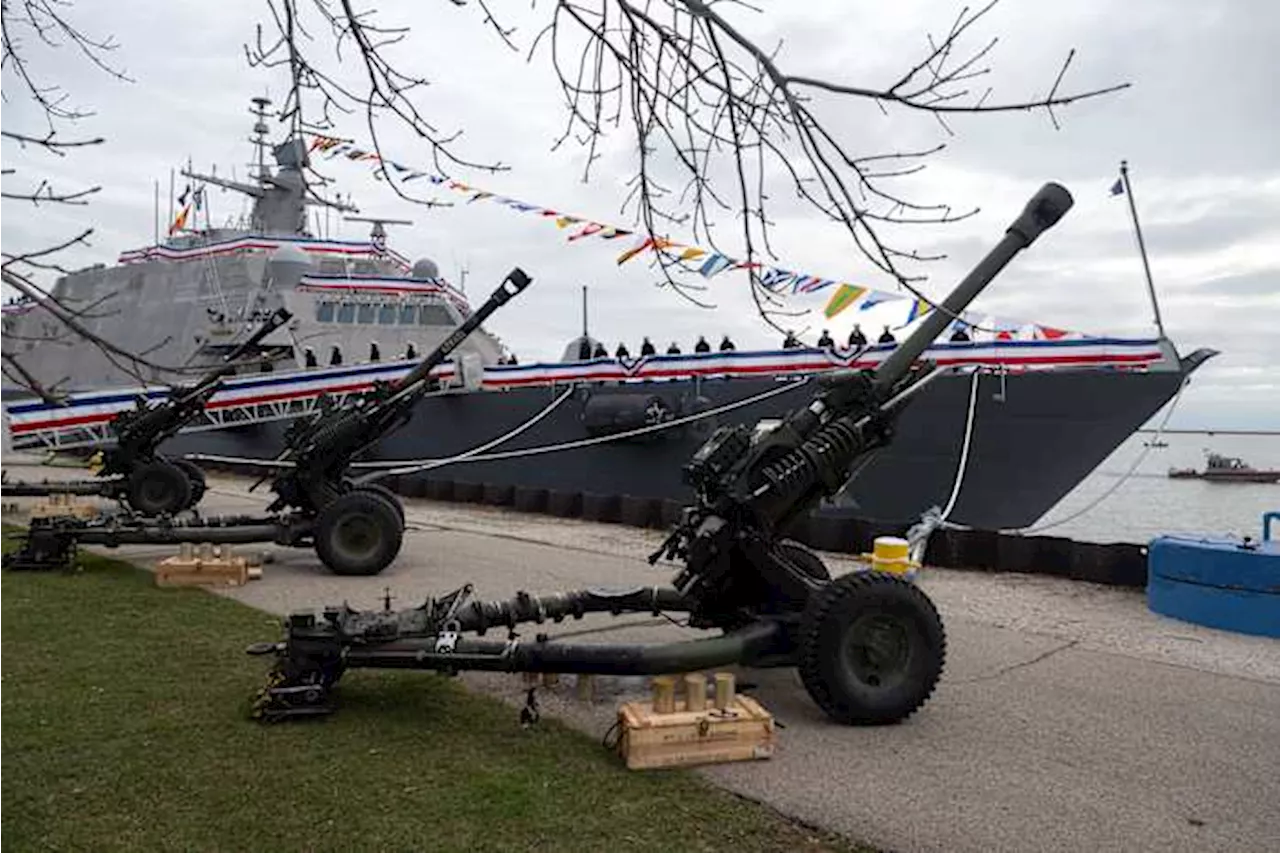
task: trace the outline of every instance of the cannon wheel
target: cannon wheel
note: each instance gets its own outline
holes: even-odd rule
[[[191,495],[190,500],[186,508],[192,508],[198,504],[207,490],[207,482],[205,472],[198,465],[185,459],[173,459],[170,463],[186,474],[191,485]]]
[[[934,690],[945,663],[946,640],[941,619],[929,598],[916,585],[891,575],[870,572],[846,574],[813,594],[802,620],[798,669],[804,686],[815,702],[836,722],[853,725],[877,725],[901,722],[925,703]]]
[[[314,536],[316,551],[321,560],[335,575],[367,576],[379,574],[398,554],[403,540],[403,526],[395,505],[380,494],[364,490],[355,490],[344,494],[322,509],[316,521]]]
[[[135,510],[145,515],[159,515],[176,513],[191,505],[193,485],[186,473],[174,464],[162,459],[155,459],[137,465],[129,475],[126,495],[129,505]]]
[[[395,492],[386,486],[378,483],[366,483],[353,487],[354,490],[367,492],[378,495],[389,501],[396,510],[400,520],[401,527],[403,528],[405,524],[405,516],[403,506]]]

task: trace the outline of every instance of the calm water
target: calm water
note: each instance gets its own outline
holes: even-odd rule
[[[1256,469],[1280,469],[1280,436],[1188,435],[1165,435],[1169,447],[1146,449],[1142,445],[1154,437],[1149,433],[1137,434],[1118,448],[1098,469],[1038,522],[1037,526],[1052,524],[1084,508],[1107,490],[1116,488],[1111,495],[1083,515],[1043,531],[1045,535],[1055,535],[1096,542],[1144,542],[1161,533],[1199,533],[1261,536],[1261,513],[1280,510],[1280,484],[1240,484],[1168,479],[1169,467],[1204,469],[1204,449],[1240,458]],[[1117,485],[1144,450],[1147,454],[1131,477]]]

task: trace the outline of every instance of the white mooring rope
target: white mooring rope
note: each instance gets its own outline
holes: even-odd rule
[[[963,484],[975,421],[977,392],[979,373],[975,372],[971,390],[963,443],[955,480],[945,509],[931,507],[907,533],[912,560],[922,560],[931,533],[938,528],[958,530],[973,530],[970,526],[949,521]],[[1135,474],[1153,447],[1158,442],[1177,407],[1188,380],[1184,379],[1157,428],[1153,439],[1144,447],[1124,474],[1098,496],[1080,509],[1064,517],[1044,524],[1015,528],[1006,528],[996,531],[1002,534],[1028,535],[1053,529],[1081,517],[1095,509],[1109,498]]]

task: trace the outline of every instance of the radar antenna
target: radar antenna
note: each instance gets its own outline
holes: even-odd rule
[[[354,222],[365,222],[372,223],[371,236],[371,242],[374,247],[381,250],[386,248],[387,233],[384,226],[389,224],[398,225],[413,225],[413,221],[372,217],[343,217],[343,221]]]
[[[254,107],[249,111],[257,118],[252,130],[254,135],[250,140],[256,151],[256,162],[257,174],[253,176],[260,181],[266,181],[269,176],[265,161],[265,150],[268,144],[266,138],[270,130],[265,121],[266,115],[266,107],[271,104],[271,100],[263,95],[250,99]]]

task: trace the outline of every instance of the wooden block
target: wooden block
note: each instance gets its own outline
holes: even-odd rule
[[[702,711],[706,709],[706,690],[707,684],[705,675],[701,673],[692,673],[685,675],[684,679],[686,698],[686,706],[689,711]]]
[[[655,714],[667,714],[674,713],[676,709],[675,694],[675,680],[669,676],[657,676],[652,679],[652,701],[649,705]]]
[[[736,695],[726,709],[688,710],[685,702],[680,702],[673,713],[655,713],[651,702],[628,702],[619,707],[620,738],[618,748],[629,769],[644,769],[687,766],[771,758],[776,745],[774,719],[758,702],[748,696]]]
[[[33,518],[74,517],[78,518],[94,518],[100,513],[95,505],[76,501],[72,495],[51,495],[42,499],[32,507],[29,515]]]
[[[228,558],[203,559],[199,557],[187,557],[180,555],[162,559],[156,564],[155,581],[157,586],[171,587],[176,586],[241,586],[251,578],[251,572],[246,558],[237,556]]]
[[[715,673],[715,707],[722,710],[731,707],[735,694],[735,679],[733,673]]]

